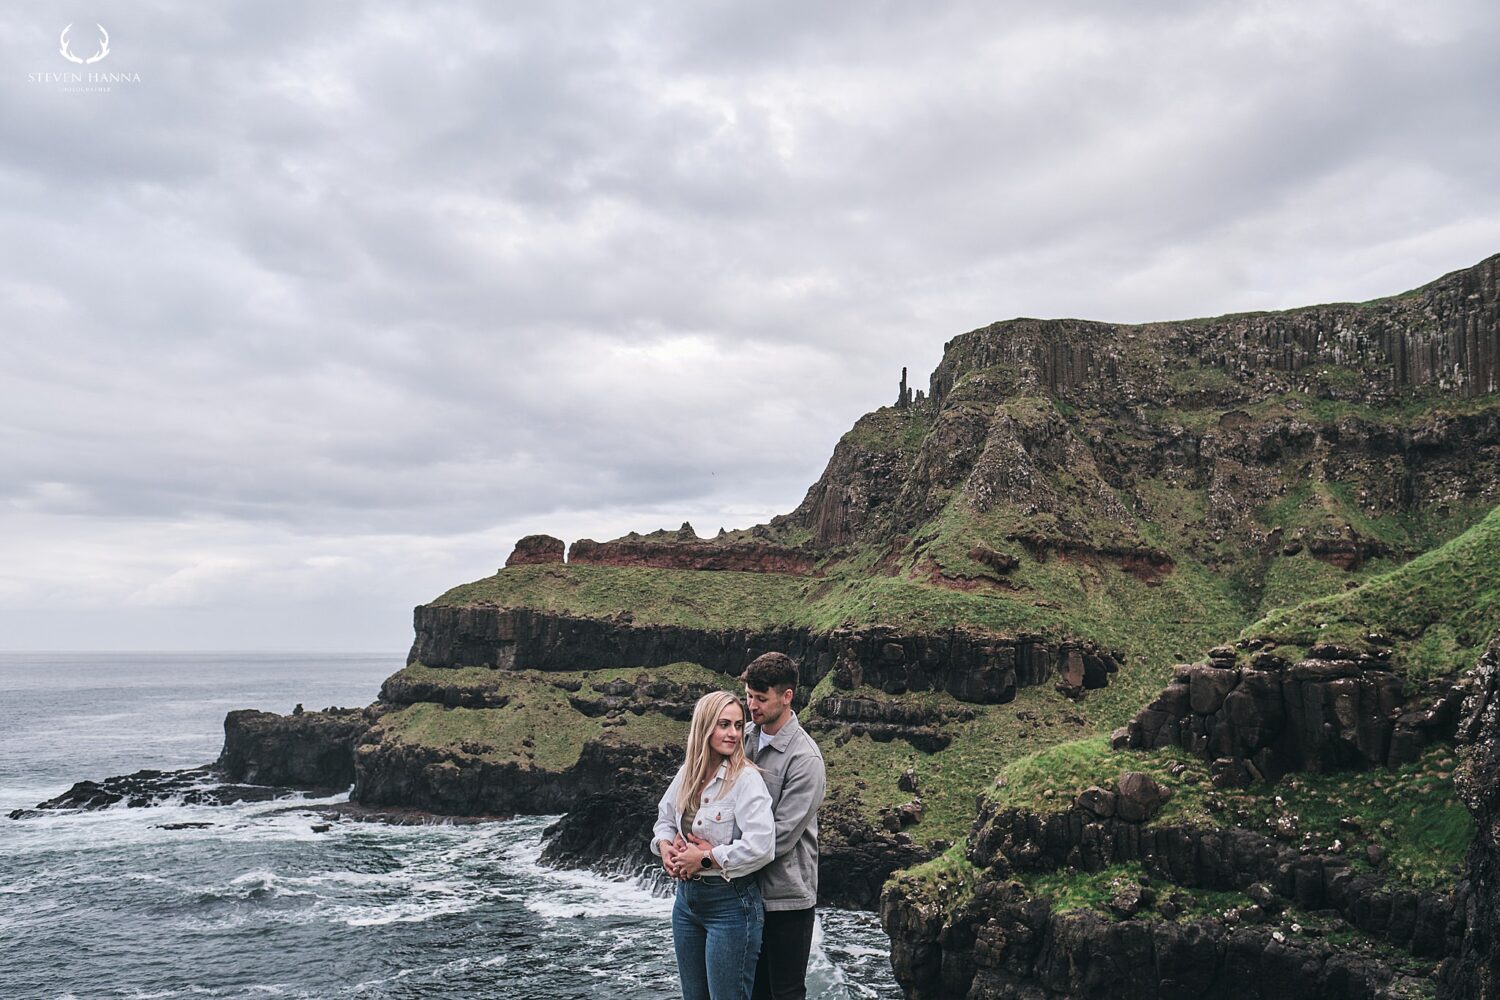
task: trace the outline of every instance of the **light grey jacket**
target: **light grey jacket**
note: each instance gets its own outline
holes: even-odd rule
[[[759,750],[760,731],[753,725],[746,727],[747,751],[758,766],[770,796],[775,820],[775,858],[758,873],[766,911],[798,910],[813,907],[817,903],[818,875],[818,812],[826,791],[825,765],[819,746],[792,715],[764,750]]]

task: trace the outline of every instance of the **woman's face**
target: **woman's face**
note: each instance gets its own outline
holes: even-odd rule
[[[742,741],[744,725],[743,712],[738,702],[730,702],[720,713],[711,732],[709,739],[710,749],[723,756],[730,756]]]

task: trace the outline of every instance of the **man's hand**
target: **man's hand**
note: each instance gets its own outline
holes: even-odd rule
[[[702,861],[706,856],[716,868],[717,864],[711,853],[714,844],[708,840],[687,832],[684,841],[682,835],[679,836],[679,848],[676,857],[682,873],[681,877],[687,878],[703,870]]]
[[[660,840],[659,845],[662,861],[662,865],[667,874],[676,877],[677,859],[682,847],[686,846],[680,835],[675,841]]]
[[[702,861],[705,857],[711,857],[705,849],[691,844],[676,854],[676,860],[681,878],[689,878],[693,875],[703,870]]]

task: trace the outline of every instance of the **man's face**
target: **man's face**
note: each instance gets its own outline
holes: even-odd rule
[[[759,691],[746,685],[746,699],[752,721],[759,727],[776,727],[791,704],[793,693],[792,688],[778,692],[774,690]]]

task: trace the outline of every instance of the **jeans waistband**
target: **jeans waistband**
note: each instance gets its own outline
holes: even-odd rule
[[[757,875],[753,873],[731,878],[727,878],[717,872],[705,872],[691,877],[690,881],[708,885],[729,884],[737,888],[744,888],[748,886],[757,884]]]

